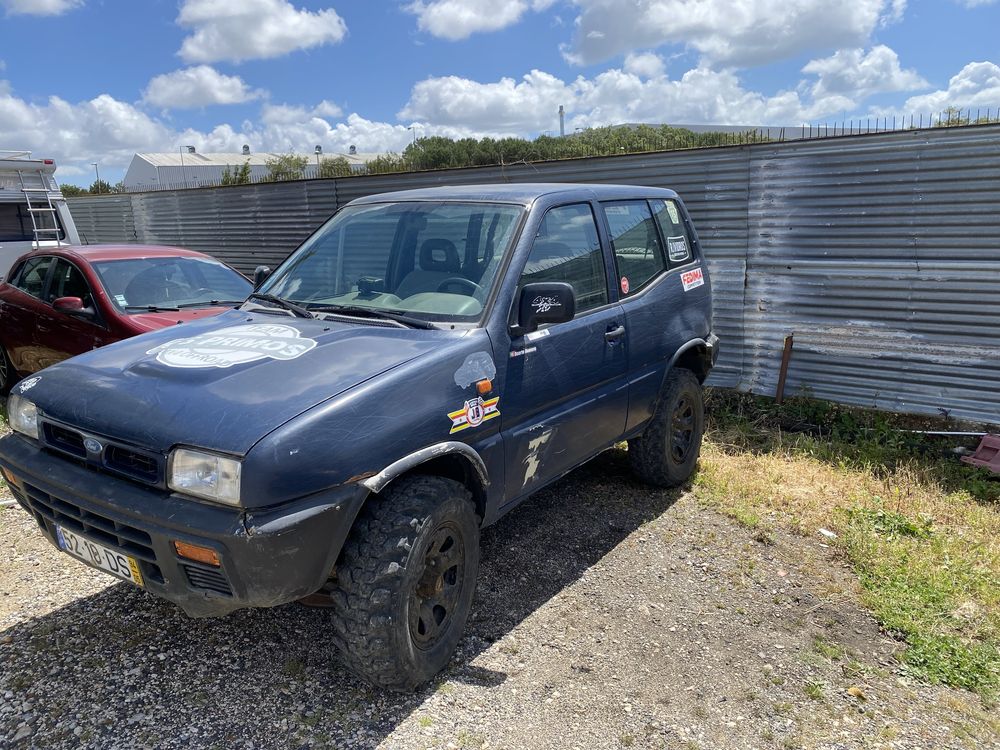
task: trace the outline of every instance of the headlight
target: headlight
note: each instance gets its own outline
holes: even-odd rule
[[[8,415],[10,426],[13,430],[33,439],[38,439],[38,432],[37,409],[34,403],[20,395],[12,394],[8,401]]]
[[[241,463],[235,459],[201,451],[183,448],[177,448],[170,454],[168,487],[182,493],[213,501],[230,505],[239,505],[240,494]]]

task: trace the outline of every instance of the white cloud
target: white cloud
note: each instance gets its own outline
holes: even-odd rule
[[[625,58],[623,68],[626,72],[631,73],[642,78],[651,78],[663,75],[664,71],[664,61],[660,56],[653,53],[630,53]]]
[[[804,100],[797,91],[782,91],[770,97],[744,88],[733,70],[714,71],[703,66],[688,71],[678,81],[670,78],[648,60],[632,60],[625,69],[610,69],[591,78],[581,76],[569,82],[535,69],[519,80],[504,78],[496,82],[482,83],[454,76],[425,79],[414,86],[410,99],[399,113],[399,118],[428,123],[436,130],[442,127],[479,134],[500,135],[530,135],[557,128],[559,104],[567,107],[567,129],[633,122],[743,125],[798,124],[852,108],[857,101],[843,93],[828,92]]]
[[[841,95],[857,99],[863,99],[873,94],[914,90],[929,87],[928,83],[914,70],[901,68],[897,54],[887,46],[877,45],[867,53],[859,48],[840,50],[830,57],[810,61],[801,69],[804,73],[818,75],[818,80],[811,88],[813,96],[818,99],[833,95]]]
[[[296,8],[286,0],[184,0],[177,21],[179,25],[192,29],[193,33],[184,39],[179,54],[187,62],[239,61],[279,57],[291,52],[341,41],[347,32],[346,24],[332,7],[314,12]]]
[[[432,0],[428,2],[417,0],[404,8],[418,17],[418,27],[436,37],[452,40],[464,39],[475,33],[496,31],[517,23],[528,10],[541,11],[551,6],[556,0]]]
[[[156,76],[149,83],[143,94],[144,101],[159,107],[178,109],[193,108],[216,104],[235,104],[242,103],[265,96],[265,92],[261,90],[252,90],[240,77],[224,75],[207,65],[200,65]]]
[[[27,15],[50,16],[60,15],[82,5],[84,0],[0,0],[0,4],[9,15]]]
[[[1000,66],[991,62],[970,62],[957,74],[950,79],[948,88],[908,99],[904,106],[904,111],[915,113],[938,113],[949,107],[968,108],[1000,108]]]
[[[959,3],[965,6],[970,8],[981,7],[994,4],[999,0],[958,0]]]
[[[856,0],[850,3],[837,3],[823,0],[573,0],[581,8],[573,44],[563,49],[566,59],[578,64],[592,64],[632,50],[654,48],[664,44],[683,44],[699,53],[706,63],[746,66],[784,59],[807,50],[855,46],[865,43],[878,24],[898,20],[905,7],[905,0]]]
[[[313,119],[322,119],[339,117],[343,114],[341,109],[334,103],[325,100],[312,108],[282,104],[268,104],[263,107],[261,115],[261,121],[266,124],[282,125],[295,124],[300,124]]]

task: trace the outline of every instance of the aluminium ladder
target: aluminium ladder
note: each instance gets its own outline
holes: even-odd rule
[[[59,225],[56,208],[52,202],[53,194],[59,192],[50,190],[47,186],[46,176],[42,170],[37,171],[40,187],[29,187],[25,180],[25,176],[22,170],[17,170],[21,191],[24,195],[27,203],[27,208],[32,224],[35,247],[40,248],[43,239],[54,240],[59,244],[62,237],[62,230]],[[51,220],[51,227],[43,219],[47,215]]]

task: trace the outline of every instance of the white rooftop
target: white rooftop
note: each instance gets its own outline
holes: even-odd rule
[[[267,161],[287,156],[287,153],[253,152],[246,154],[239,152],[221,153],[217,152],[203,153],[191,153],[186,152],[146,153],[138,153],[134,156],[141,159],[154,166],[160,167],[173,166],[239,166],[247,162],[252,166],[265,166]],[[382,155],[377,153],[331,153],[320,154],[321,160],[342,157],[353,163],[366,163]],[[306,158],[309,163],[315,163],[316,153],[294,154]]]

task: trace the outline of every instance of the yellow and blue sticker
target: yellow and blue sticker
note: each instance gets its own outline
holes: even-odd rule
[[[499,395],[485,401],[480,397],[468,400],[461,409],[452,412],[447,415],[452,421],[452,426],[449,434],[453,434],[471,427],[476,427],[488,420],[500,416],[498,408]]]

